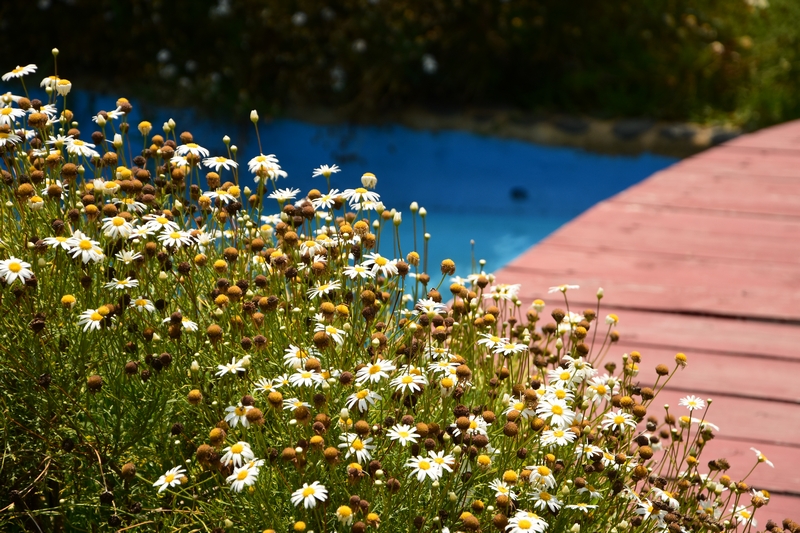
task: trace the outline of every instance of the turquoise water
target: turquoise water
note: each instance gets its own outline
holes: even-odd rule
[[[386,206],[403,212],[401,243],[403,255],[414,247],[409,205],[414,201],[428,210],[427,231],[431,234],[428,269],[433,276],[443,258],[455,260],[460,276],[471,273],[472,258],[487,260],[487,271],[496,270],[588,208],[677,161],[673,158],[648,154],[636,156],[601,155],[570,148],[550,147],[456,131],[418,131],[400,126],[323,126],[285,119],[259,123],[263,152],[275,154],[289,178],[280,180],[277,186],[300,188],[304,194],[311,188],[325,189],[324,178],[311,179],[313,169],[323,164],[338,164],[343,170],[332,177],[332,186],[341,190],[360,186],[360,175],[372,171],[378,178],[377,190]],[[253,127],[246,116],[227,123],[200,118],[191,111],[140,107],[135,100],[130,122],[135,126],[142,119],[151,120],[156,132],[169,117],[177,121],[177,132],[192,131],[196,141],[215,155],[226,154],[222,138],[226,133],[239,148],[238,158],[246,176],[246,161],[259,153]],[[69,103],[87,139],[91,130],[90,117],[100,110],[113,110],[115,98],[81,93],[69,95]],[[417,229],[418,251],[422,252],[422,232],[419,223]],[[384,245],[381,252],[390,256],[392,247]]]

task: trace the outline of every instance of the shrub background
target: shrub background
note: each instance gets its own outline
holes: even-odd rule
[[[603,117],[644,116],[665,120],[724,121],[751,129],[800,116],[798,45],[800,4],[791,0],[771,0],[765,9],[754,7],[742,0],[654,0],[646,2],[566,2],[531,0],[492,1],[468,0],[416,2],[410,1],[347,0],[326,6],[320,2],[289,0],[237,0],[214,2],[138,0],[127,2],[84,0],[3,3],[0,7],[0,29],[6,34],[0,45],[0,56],[38,64],[44,73],[50,69],[50,49],[57,45],[63,52],[60,66],[81,86],[123,91],[163,103],[201,105],[206,112],[242,111],[257,107],[279,114],[301,106],[333,108],[352,119],[375,120],[411,105],[452,113],[467,107],[500,107],[547,113],[565,112]],[[428,74],[423,68],[426,54],[435,60],[436,71]]]

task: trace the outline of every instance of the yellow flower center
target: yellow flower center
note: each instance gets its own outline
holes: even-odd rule
[[[90,318],[92,319],[90,320],[97,322],[102,320],[103,318],[103,316],[99,313],[95,311],[96,312],[93,312]]]
[[[425,471],[429,470],[431,467],[431,463],[425,460],[421,460],[418,464],[418,468]]]
[[[81,240],[79,244],[79,248],[83,250],[91,250],[93,247],[92,243],[88,240],[83,239],[85,240]]]
[[[559,405],[553,405],[551,408],[551,412],[556,415],[562,415],[563,413],[563,408]]]
[[[360,195],[368,192],[367,191],[365,188],[358,188],[354,191]]]
[[[560,373],[559,378],[560,380],[564,380],[565,381],[570,379],[570,374],[568,371],[564,371]]]
[[[175,474],[170,473],[165,476],[165,483],[168,484],[172,482],[175,478],[176,477]]]
[[[244,407],[236,407],[235,410],[235,414],[238,416],[242,416],[246,414],[246,409],[245,411]]]
[[[548,501],[551,499],[551,495],[548,493],[544,491],[542,491],[541,493],[540,491],[539,497],[541,500]]]
[[[555,391],[555,394],[558,399],[564,399],[566,396],[567,392],[561,389],[559,389]]]
[[[142,307],[146,306],[147,304],[147,300],[143,299],[137,299],[135,303],[137,306]]]
[[[362,441],[358,438],[356,438],[351,445],[352,448],[357,451],[360,451],[364,449],[364,445]]]
[[[125,220],[121,217],[114,217],[112,220],[112,224],[117,227],[122,226],[125,224]]]
[[[307,371],[301,373],[301,377],[304,379],[309,379],[311,376],[312,375],[311,372],[307,372]]]
[[[357,393],[356,392],[356,397],[359,399],[363,400],[364,399],[368,396],[369,392],[370,391],[364,390],[362,390]]]
[[[22,266],[18,263],[14,262],[8,265],[8,268],[11,272],[16,273],[20,272],[22,270]]]
[[[540,466],[536,469],[539,475],[544,477],[549,476],[551,472],[549,468],[545,466]]]
[[[244,447],[244,446],[238,443],[234,445],[232,445],[230,451],[234,454],[239,454],[243,451]]]
[[[303,497],[307,497],[306,498],[315,494],[315,489],[312,487],[307,487],[302,491]]]
[[[247,478],[249,473],[248,470],[244,469],[238,473],[237,478],[240,482],[241,481]]]
[[[386,265],[388,262],[388,260],[386,258],[382,257],[378,257],[375,261],[376,264],[382,267]]]
[[[625,419],[622,415],[618,415],[614,417],[614,423],[618,425],[624,423]]]
[[[73,140],[73,145],[82,146],[86,144],[82,141],[78,139],[74,139],[76,140]]]
[[[530,521],[526,519],[521,519],[517,524],[519,529],[526,530],[530,529],[532,525]]]
[[[369,374],[373,375],[379,373],[381,370],[381,366],[377,364],[373,365],[372,365],[369,370]]]
[[[408,384],[413,383],[414,380],[413,379],[410,375],[405,375],[407,376],[403,376],[401,381],[402,381],[403,384]]]

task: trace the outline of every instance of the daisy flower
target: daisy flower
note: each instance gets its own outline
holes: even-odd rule
[[[397,369],[391,362],[384,359],[379,359],[373,364],[362,367],[356,374],[356,383],[360,385],[366,382],[377,383],[382,379],[390,377],[388,373]]]
[[[506,527],[506,533],[542,533],[548,528],[548,523],[534,512],[524,511],[517,511],[513,517],[508,520],[508,524]]]
[[[428,383],[427,379],[421,374],[410,373],[406,373],[391,380],[390,384],[399,392],[411,394],[421,391],[423,386],[426,386]]]
[[[310,404],[302,401],[297,398],[288,398],[283,401],[284,410],[293,411],[302,406],[303,407],[310,408]]]
[[[375,405],[377,401],[384,399],[380,395],[368,389],[362,389],[346,398],[346,406],[351,409],[357,406],[358,411],[362,413],[366,412],[371,407]]]
[[[612,384],[609,380],[607,375],[602,377],[595,377],[591,379],[587,388],[587,395],[590,400],[597,402],[604,401],[602,400],[610,401],[612,396],[617,390],[617,385],[616,381]]]
[[[502,480],[494,480],[487,485],[493,491],[496,498],[501,496],[505,496],[512,500],[516,502],[517,496],[506,482]]]
[[[312,174],[312,178],[322,176],[328,179],[332,174],[340,172],[340,168],[335,164],[331,166],[326,164],[316,168],[315,168]]]
[[[320,296],[326,295],[333,291],[337,290],[341,288],[341,282],[338,280],[332,280],[326,283],[323,283],[319,281],[312,288],[307,291],[309,298],[316,298]]]
[[[104,315],[99,312],[99,309],[88,309],[81,314],[78,323],[79,326],[84,325],[83,331],[86,332],[90,330],[100,330]]]
[[[235,202],[240,193],[239,189],[232,186],[229,190],[220,189],[204,193],[205,196],[212,200],[218,200],[220,204],[227,205],[228,203]]]
[[[774,468],[774,464],[769,460],[768,460],[764,454],[757,449],[756,449],[752,447],[750,449],[756,454],[758,462],[762,464],[762,462],[767,464],[771,467]]]
[[[280,202],[285,202],[293,199],[300,193],[300,189],[290,188],[284,189],[278,189],[268,195],[268,198],[276,200]]]
[[[177,168],[186,168],[190,166],[188,159],[184,156],[178,155],[174,155],[170,160],[171,166]]]
[[[165,246],[179,248],[191,245],[193,240],[189,232],[173,230],[174,231],[165,231],[158,236],[158,240]]]
[[[240,422],[243,427],[249,427],[250,424],[246,417],[247,412],[253,408],[253,406],[243,406],[240,401],[236,406],[230,406],[226,408],[226,415],[224,419],[226,423],[228,423],[230,427],[235,428]]]
[[[25,66],[18,66],[10,71],[2,75],[2,81],[6,82],[12,79],[16,78],[20,78],[29,74],[36,72],[38,67],[34,64],[29,64]]]
[[[30,264],[12,256],[10,258],[2,261],[0,261],[0,276],[2,276],[7,284],[11,285],[15,280],[19,280],[23,283],[27,280],[32,278],[34,274],[30,269]]]
[[[0,148],[6,146],[6,144],[15,145],[21,142],[21,137],[12,133],[0,132]]]
[[[550,429],[542,432],[541,439],[540,441],[543,446],[565,446],[573,442],[578,437],[572,431],[561,429]]]
[[[493,353],[498,355],[509,356],[516,354],[521,353],[527,350],[528,346],[525,344],[519,343],[507,342],[502,344],[498,343],[494,348]]]
[[[25,116],[25,111],[21,109],[17,108],[8,107],[0,108],[0,125],[8,125],[13,127],[16,121],[20,118]]]
[[[595,509],[599,506],[583,503],[577,503],[575,504],[570,504],[565,506],[566,509],[577,510],[581,511],[587,515],[590,511]]]
[[[303,370],[295,373],[289,376],[289,382],[292,386],[299,387],[308,387],[317,388],[324,380],[320,373]]]
[[[252,486],[255,482],[259,473],[259,469],[257,467],[253,467],[249,465],[245,465],[239,468],[236,468],[232,474],[226,478],[226,481],[231,484],[231,491],[236,492],[241,492],[246,487]]]
[[[345,526],[351,525],[354,517],[353,510],[349,505],[343,505],[338,507],[335,514],[338,522]]]
[[[160,487],[158,491],[160,493],[167,489],[182,484],[181,479],[183,478],[186,471],[182,466],[178,466],[171,469],[161,476],[157,481],[153,483],[153,487]]]
[[[560,509],[562,502],[555,496],[544,490],[540,490],[538,491],[534,491],[531,495],[534,507],[543,511],[547,509],[554,513]]]
[[[374,449],[377,446],[369,444],[372,442],[373,438],[362,439],[359,435],[352,433],[346,433],[339,436],[339,440],[343,442],[337,446],[346,450],[345,459],[355,454],[356,460],[360,463],[366,463],[370,461],[372,457],[370,451]]]
[[[305,349],[290,344],[289,347],[285,349],[284,364],[292,368],[298,369],[304,366],[306,361],[309,357],[320,358],[320,354],[314,349]]]
[[[509,339],[491,334],[479,333],[482,338],[476,343],[479,345],[485,346],[492,351],[496,346],[504,344],[510,341]]]
[[[98,242],[91,239],[80,231],[76,230],[66,243],[71,247],[68,251],[72,258],[80,258],[84,264],[90,261],[98,262],[103,260],[104,256]]]
[[[491,287],[491,290],[484,294],[484,298],[491,298],[497,300],[511,301],[517,298],[521,285],[519,284],[499,284]]]
[[[138,252],[135,252],[127,250],[122,250],[115,255],[115,258],[119,260],[127,265],[138,259],[142,259],[142,255]]]
[[[356,265],[354,266],[348,266],[344,268],[343,273],[345,275],[352,279],[359,277],[363,279],[372,278],[376,275],[371,270],[361,265]]]
[[[346,331],[339,329],[332,325],[327,325],[321,322],[317,322],[314,331],[317,332],[323,331],[338,345],[342,345],[344,341],[344,336],[346,335]]]
[[[548,372],[548,385],[559,385],[568,386],[573,383],[579,381],[576,379],[576,372],[571,368],[557,368]]]
[[[116,216],[114,217],[110,217],[104,218],[102,228],[106,237],[113,239],[127,239],[133,231],[132,225],[123,218]]]
[[[92,149],[96,146],[95,145],[75,138],[67,140],[66,149],[69,154],[89,158],[95,158],[99,157],[99,153]]]
[[[336,201],[340,194],[340,191],[337,189],[333,189],[327,193],[322,195],[318,198],[311,200],[311,203],[314,208],[318,210],[321,209],[329,209],[333,207]]]
[[[140,296],[140,297],[131,300],[129,307],[131,308],[135,308],[137,311],[142,312],[146,311],[151,313],[155,311],[155,307],[152,301],[149,300]]]
[[[178,224],[162,215],[149,214],[143,218],[146,222],[144,228],[153,232],[164,231],[178,231],[179,227]]]
[[[191,154],[199,158],[202,157],[209,157],[209,151],[195,143],[187,143],[177,147],[176,153],[181,156],[185,156]]]
[[[202,164],[208,168],[212,168],[219,173],[221,169],[230,170],[238,167],[238,163],[232,160],[222,156],[217,156],[215,157],[210,157],[203,159]]]
[[[433,450],[429,450],[428,455],[432,462],[438,466],[441,470],[445,470],[451,473],[453,472],[453,467],[455,464],[455,458],[451,455],[445,455],[445,451],[434,452]]]
[[[518,411],[520,417],[526,420],[536,415],[535,410],[528,406],[523,397],[517,398],[512,397],[508,399],[506,410],[502,413],[506,415],[512,411]]]
[[[674,509],[678,509],[680,505],[679,501],[675,497],[674,493],[663,490],[656,487],[652,487],[651,490],[655,496],[655,498],[667,504],[670,508]]]
[[[240,441],[235,444],[226,448],[223,450],[224,454],[220,460],[223,465],[227,466],[231,464],[235,467],[239,467],[247,461],[252,461],[255,457],[248,442]]]
[[[442,471],[438,464],[427,457],[421,456],[416,456],[409,459],[405,466],[412,469],[411,476],[416,476],[419,482],[422,482],[427,477],[433,481],[437,480],[442,476]]]
[[[275,155],[271,154],[267,155],[261,154],[253,158],[248,163],[248,168],[250,172],[258,175],[258,177],[266,177],[274,181],[281,177],[286,178],[288,174],[282,170]],[[256,183],[260,180],[256,179]]]
[[[318,501],[322,502],[326,501],[328,492],[326,488],[318,482],[316,480],[310,485],[304,482],[302,487],[293,492],[291,498],[291,502],[298,507],[302,502],[304,508],[309,509],[314,508]]]
[[[229,373],[231,374],[244,373],[246,369],[243,364],[247,357],[246,355],[245,357],[237,361],[235,357],[232,357],[230,364],[222,365],[218,365],[218,371],[215,375],[218,377],[221,377]]]
[[[379,194],[368,190],[362,187],[354,189],[347,189],[342,192],[342,196],[349,201],[351,205],[366,201],[377,202],[381,199]]]
[[[464,432],[468,435],[487,435],[487,429],[490,424],[487,423],[481,415],[471,415],[469,417],[469,425]],[[461,433],[461,430],[455,424],[451,424],[454,436],[458,437]]]
[[[569,290],[576,290],[580,288],[579,285],[573,285],[563,284],[565,285],[554,286],[549,288],[548,293],[553,293],[560,292],[565,293]]]
[[[531,470],[530,482],[533,486],[540,485],[546,488],[554,488],[557,484],[551,469],[543,464],[539,466],[534,466],[526,467],[526,469]]]
[[[705,402],[700,398],[693,395],[688,396],[680,399],[679,401],[679,405],[684,406],[691,411],[696,410],[702,410],[705,406]]]
[[[415,308],[419,311],[426,314],[437,314],[441,312],[446,310],[446,305],[435,301],[431,299],[427,298],[425,299],[421,299],[416,302]]]
[[[552,426],[561,427],[566,427],[571,424],[575,417],[575,412],[569,409],[565,401],[560,399],[549,397],[544,397],[537,406],[536,411],[539,416],[546,420],[549,420]]]
[[[416,431],[416,428],[405,424],[397,424],[390,429],[387,433],[387,436],[394,441],[398,441],[402,446],[406,446],[410,443],[416,443],[420,436]]]
[[[613,410],[605,414],[601,425],[603,429],[615,429],[623,430],[626,426],[632,428],[636,428],[636,422],[631,414],[618,410]]]
[[[385,276],[398,275],[397,265],[397,260],[391,260],[381,256],[378,252],[365,254],[366,261],[362,262],[361,266],[371,269],[373,275],[377,275],[379,272]]]
[[[104,285],[104,288],[108,289],[125,290],[139,285],[139,280],[127,277],[125,279],[119,280],[116,278],[112,278],[112,281]]]

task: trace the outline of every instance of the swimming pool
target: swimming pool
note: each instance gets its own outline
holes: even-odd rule
[[[373,172],[378,178],[377,190],[387,207],[402,211],[401,240],[403,255],[414,247],[409,205],[415,201],[428,211],[426,230],[431,234],[428,269],[433,277],[442,258],[453,258],[460,276],[471,273],[472,244],[474,240],[475,259],[487,259],[486,271],[498,269],[584,210],[677,161],[673,158],[649,154],[634,156],[602,155],[576,149],[536,145],[516,140],[502,139],[457,131],[417,131],[402,126],[318,125],[287,119],[259,123],[263,152],[275,154],[289,178],[280,180],[277,186],[299,188],[304,194],[311,188],[325,189],[325,179],[310,177],[314,168],[324,164],[338,164],[343,171],[331,177],[332,186],[341,190],[359,186],[362,173]],[[129,120],[134,125],[144,119],[152,121],[155,131],[169,118],[176,120],[178,132],[188,131],[215,156],[226,153],[222,138],[227,134],[239,149],[239,162],[259,154],[253,127],[246,115],[228,123],[202,118],[192,111],[144,107],[133,101],[134,109]],[[69,103],[88,139],[90,117],[100,110],[114,110],[115,97],[80,92],[70,95]],[[417,225],[418,248],[421,253],[422,229]],[[382,251],[389,256],[392,244],[384,241]]]

